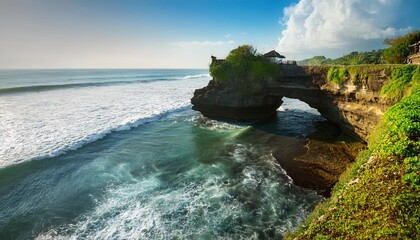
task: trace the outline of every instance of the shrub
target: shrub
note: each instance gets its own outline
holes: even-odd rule
[[[381,94],[385,97],[394,101],[401,99],[404,94],[404,90],[408,88],[412,82],[413,83],[418,82],[420,77],[418,66],[412,65],[405,65],[405,66],[394,68],[392,71],[390,82],[382,87]]]
[[[346,81],[348,76],[348,73],[346,69],[342,68],[341,68],[334,67],[330,68],[327,75],[327,79],[332,82],[338,85],[339,85]]]
[[[230,68],[230,65],[228,64],[223,64],[225,63],[218,64],[212,63],[210,67],[210,73],[218,82],[222,83],[228,80],[229,78],[229,73],[231,72],[229,68]]]
[[[407,182],[415,186],[420,187],[420,136],[420,112],[419,108],[420,104],[420,86],[416,85],[409,96],[404,97],[400,102],[389,109],[384,117],[384,129],[381,134],[379,143],[377,145],[380,150],[379,154],[386,156],[395,156],[405,158],[404,162],[408,165],[404,179]]]
[[[279,78],[280,74],[280,69],[279,65],[267,59],[260,55],[258,55],[253,47],[249,45],[242,45],[230,52],[225,61],[215,61],[210,66],[210,73],[218,83],[237,89],[244,95],[250,95],[259,91],[261,91],[266,84],[268,80],[274,80]]]
[[[387,123],[387,132],[383,141],[383,150],[386,155],[398,155],[404,157],[410,157],[415,156],[420,153],[420,142],[412,140],[418,138],[420,135],[420,112],[419,108],[420,104],[420,94],[415,93],[407,97],[406,97],[397,104],[389,109],[384,118]]]

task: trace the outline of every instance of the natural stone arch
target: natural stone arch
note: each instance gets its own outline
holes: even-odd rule
[[[329,82],[326,78],[328,67],[308,68],[290,65],[282,66],[281,77],[275,81],[270,81],[263,90],[250,96],[244,96],[239,93],[220,84],[213,80],[204,88],[196,90],[192,99],[193,109],[199,111],[206,117],[217,119],[240,121],[246,121],[266,119],[275,115],[278,108],[282,103],[282,98],[285,97],[297,99],[306,103],[317,110],[323,117],[338,125],[342,131],[348,135],[366,140],[382,117],[383,113],[391,105],[380,100],[380,90],[387,77],[381,70],[371,73],[369,81],[358,86],[352,85],[337,86]]]

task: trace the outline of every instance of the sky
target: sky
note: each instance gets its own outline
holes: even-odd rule
[[[298,60],[318,55],[335,58],[353,51],[367,51],[386,47],[382,44],[384,39],[404,34],[414,30],[420,30],[420,0],[136,0],[0,0],[0,68],[127,68],[208,68],[211,54],[222,59],[233,49],[242,44],[252,44],[260,54],[275,49],[288,58]]]

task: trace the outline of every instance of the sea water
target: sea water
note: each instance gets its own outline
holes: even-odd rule
[[[4,70],[0,71],[0,239],[271,239],[277,239],[287,232],[296,228],[322,198],[313,191],[297,187],[273,157],[268,143],[277,137],[290,143],[314,131],[314,123],[323,120],[314,110],[298,102],[287,99],[279,110],[277,120],[261,124],[235,124],[205,119],[197,112],[191,110],[190,99],[195,89],[205,86],[210,78],[207,70]]]

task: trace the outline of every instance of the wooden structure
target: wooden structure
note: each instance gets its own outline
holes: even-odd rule
[[[286,57],[280,54],[274,50],[271,51],[266,53],[263,56],[267,58],[275,58],[282,59]]]
[[[271,59],[271,61],[281,64],[283,64],[282,58],[283,59],[286,57],[273,50],[269,52],[268,52],[263,55],[263,57]]]

